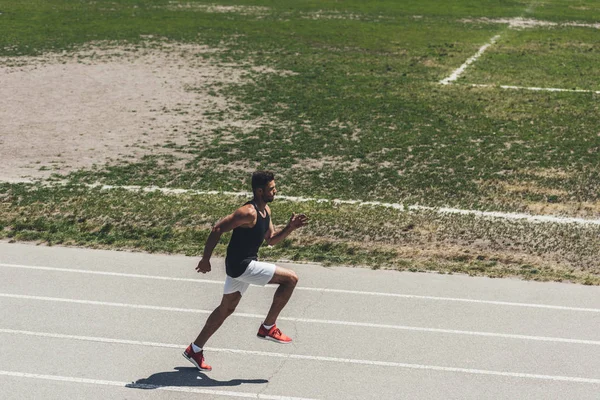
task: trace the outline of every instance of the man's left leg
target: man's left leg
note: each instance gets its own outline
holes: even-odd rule
[[[257,335],[258,337],[275,341],[282,343],[290,343],[292,340],[281,332],[276,326],[276,321],[280,313],[287,303],[291,296],[298,281],[298,277],[294,271],[277,266],[274,274],[269,283],[274,284],[280,284],[275,293],[271,307],[264,322],[261,326]]]
[[[273,277],[269,283],[272,284],[280,284],[274,295],[273,302],[265,320],[265,325],[274,325],[278,316],[289,300],[298,281],[298,277],[294,271],[277,266]]]

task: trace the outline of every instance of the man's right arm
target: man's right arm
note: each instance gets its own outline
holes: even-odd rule
[[[242,225],[251,223],[255,216],[252,212],[256,213],[255,208],[241,207],[232,214],[224,218],[213,227],[206,242],[202,259],[200,261],[195,269],[199,272],[205,273],[211,271],[210,258],[214,249],[219,241],[222,234],[230,231]]]

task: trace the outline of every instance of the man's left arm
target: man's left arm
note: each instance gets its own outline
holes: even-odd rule
[[[297,214],[293,213],[288,223],[281,231],[275,232],[272,222],[270,220],[270,225],[268,230],[265,235],[265,240],[268,245],[274,245],[286,238],[290,234],[295,230],[308,224],[309,218],[304,214]]]

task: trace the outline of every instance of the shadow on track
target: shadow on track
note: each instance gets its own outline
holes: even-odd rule
[[[227,381],[221,381],[215,380],[193,367],[174,367],[175,371],[162,372],[153,374],[147,378],[142,378],[125,386],[129,388],[142,389],[156,389],[162,387],[208,387],[231,386],[238,386],[242,384],[264,384],[270,381],[263,379],[234,379]]]

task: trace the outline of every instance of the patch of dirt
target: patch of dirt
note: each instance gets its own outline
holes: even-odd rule
[[[421,60],[421,64],[428,67],[439,68],[443,67],[443,65],[432,59],[426,59],[422,61]]]
[[[533,214],[554,215],[567,215],[585,218],[596,217],[600,215],[600,202],[581,202],[553,203],[531,202],[525,204],[527,211]]]
[[[568,195],[568,191],[558,189],[554,189],[540,186],[530,182],[528,182],[513,184],[506,182],[499,182],[500,186],[506,191],[510,193],[529,193],[546,195],[553,196],[563,196]]]
[[[273,68],[264,66],[255,66],[251,68],[251,69],[256,72],[264,74],[275,74],[281,76],[291,76],[298,75],[298,73],[292,71],[286,70],[277,70]]]
[[[355,159],[352,161],[344,160],[344,158],[340,156],[321,156],[314,159],[310,158],[304,158],[292,166],[291,170],[302,170],[307,172],[321,170],[328,167],[333,167],[337,169],[342,169],[345,171],[354,171],[359,168],[362,163],[361,159]]]
[[[575,173],[557,169],[555,168],[548,168],[544,169],[525,169],[520,172],[523,173],[532,175],[543,178],[562,178],[564,179],[573,177]]]
[[[537,182],[524,181],[512,182],[495,180],[491,181],[477,181],[480,185],[500,190],[496,196],[500,199],[506,198],[507,201],[522,194],[530,194],[548,196],[547,198],[556,197],[556,202],[538,202],[521,200],[520,203],[523,207],[521,211],[535,215],[559,215],[580,218],[597,219],[600,215],[600,202],[596,202],[592,201],[584,202],[573,201],[570,197],[571,193],[567,190],[558,188],[546,187]],[[553,169],[529,169],[521,172],[541,178],[570,178],[574,173]]]
[[[1,165],[0,180],[14,181],[33,178],[45,178],[54,173],[62,173],[124,159],[134,161],[148,154],[175,154],[184,161],[186,154],[162,146],[168,144],[172,147],[188,145],[188,134],[192,133],[199,146],[210,141],[213,129],[223,127],[237,128],[248,134],[266,120],[245,120],[241,118],[243,106],[219,93],[218,87],[248,81],[253,73],[279,73],[271,68],[257,67],[252,72],[249,65],[238,65],[218,63],[214,54],[222,50],[199,45],[154,41],[148,41],[138,45],[120,45],[116,43],[100,42],[87,45],[75,52],[50,53],[35,57],[18,57],[0,58],[0,86],[4,89],[0,101],[0,155]],[[204,114],[222,112],[218,120]]]
[[[446,242],[416,243],[392,245],[366,239],[360,242],[327,237],[327,239],[313,237],[299,234],[297,240],[300,245],[309,245],[321,242],[331,241],[335,243],[343,243],[352,248],[370,251],[380,251],[395,253],[396,257],[388,262],[394,265],[393,269],[408,269],[412,267],[425,270],[434,265],[436,271],[450,272],[486,276],[526,276],[528,271],[535,270],[542,280],[564,280],[567,274],[572,274],[572,281],[581,282],[590,274],[597,275],[597,270],[576,268],[557,254],[550,254],[541,256],[513,249],[490,249],[487,243],[456,244]],[[536,274],[528,278],[535,279]]]

